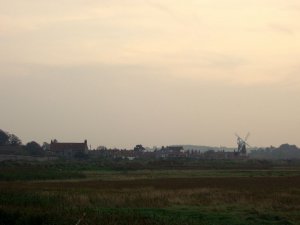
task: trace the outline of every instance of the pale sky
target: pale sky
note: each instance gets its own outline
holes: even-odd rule
[[[192,144],[221,146],[235,146],[235,131],[244,137],[250,131],[249,145],[258,146],[267,146],[287,143],[300,145],[300,0],[294,0],[92,0],[16,0],[12,1],[0,0],[0,128],[20,136],[24,143],[33,140],[43,143],[55,138],[61,141],[81,142],[85,139],[94,147],[99,146],[132,148],[135,144],[154,146],[176,144]]]

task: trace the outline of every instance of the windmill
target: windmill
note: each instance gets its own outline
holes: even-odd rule
[[[251,147],[247,142],[248,139],[250,135],[250,133],[248,133],[244,139],[242,138],[237,134],[235,134],[237,138],[238,152],[239,154],[243,154],[246,155],[247,151],[247,146],[250,147]]]

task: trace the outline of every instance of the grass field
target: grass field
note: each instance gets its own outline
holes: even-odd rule
[[[57,168],[53,165],[12,165],[8,164],[1,167],[1,173],[10,171],[13,175],[6,175],[6,179],[0,181],[0,225],[19,224],[75,224],[81,219],[80,224],[92,224],[125,225],[129,224],[144,225],[152,224],[161,225],[226,224],[283,224],[300,224],[300,169],[296,167],[263,169],[187,170],[135,170],[129,171],[88,168]]]

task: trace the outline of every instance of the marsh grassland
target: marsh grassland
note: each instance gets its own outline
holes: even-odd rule
[[[21,224],[59,224],[75,224],[81,219],[80,224],[127,225],[147,225],[154,224],[159,225],[234,224],[283,224],[300,224],[300,167],[283,167],[264,169],[195,169],[191,170],[187,169],[123,170],[112,170],[94,167],[79,168],[74,166],[63,168],[53,165],[7,164],[1,165],[0,180],[0,225]]]

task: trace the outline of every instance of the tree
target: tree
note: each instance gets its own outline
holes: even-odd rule
[[[96,150],[100,151],[103,150],[103,151],[108,149],[104,146],[98,146]]]
[[[42,148],[37,142],[33,141],[29,142],[28,142],[25,147],[26,150],[32,155],[43,155],[44,153],[43,149]]]
[[[143,151],[146,149],[141,145],[137,145],[134,147],[134,151]]]
[[[18,146],[22,145],[22,141],[17,136],[13,134],[9,134],[9,137],[8,144],[12,146]]]
[[[0,146],[7,145],[9,140],[9,134],[6,132],[0,129]]]
[[[49,151],[50,149],[50,144],[46,142],[44,142],[42,146],[42,149],[45,151]]]

